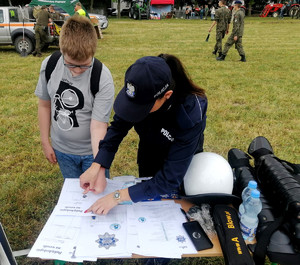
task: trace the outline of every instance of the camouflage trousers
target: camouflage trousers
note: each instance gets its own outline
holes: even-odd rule
[[[44,26],[40,26],[36,25],[35,28],[35,33],[36,45],[35,49],[36,53],[41,53],[41,50],[45,44],[47,42],[48,38],[47,34],[44,29],[46,28]]]
[[[231,34],[228,38],[226,44],[225,42],[224,48],[222,54],[227,55],[228,52],[232,45],[235,44],[235,48],[241,56],[245,54],[242,43],[242,36],[238,37],[238,40],[236,41],[234,41],[234,34]]]
[[[216,43],[214,49],[216,51],[220,53],[222,53],[222,39],[224,38],[226,31],[216,31]]]

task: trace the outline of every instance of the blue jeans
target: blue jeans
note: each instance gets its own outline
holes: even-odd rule
[[[54,150],[61,172],[64,178],[79,178],[81,174],[85,172],[91,165],[93,163],[94,159],[93,155],[82,155],[84,156],[78,155],[66,154],[61,152],[57,150]],[[107,169],[106,168],[105,173],[106,177],[109,178],[109,170]]]

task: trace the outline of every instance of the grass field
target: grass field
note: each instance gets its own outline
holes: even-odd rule
[[[300,36],[299,32],[300,20],[264,18],[246,18],[243,41],[247,62],[242,64],[236,50],[232,47],[224,62],[217,62],[212,54],[215,38],[213,33],[208,43],[205,40],[211,21],[175,19],[158,21],[137,21],[126,19],[111,19],[109,27],[103,32],[104,38],[100,40],[96,55],[111,71],[117,92],[122,88],[125,70],[139,57],[164,53],[174,54],[181,59],[193,80],[206,90],[209,103],[204,147],[206,151],[215,152],[227,157],[227,152],[234,147],[246,151],[250,142],[257,136],[262,135],[270,141],[277,156],[294,163],[300,163]],[[34,94],[42,59],[58,48],[52,46],[43,58],[27,57],[20,57],[12,47],[0,47],[0,64],[1,68],[0,83],[0,170],[0,220],[4,227],[13,250],[31,248],[57,201],[63,181],[58,166],[51,166],[44,157],[40,146],[37,116],[37,99]],[[111,169],[111,175],[137,175],[136,156],[137,136],[132,130],[121,146]],[[181,264],[222,264],[222,259],[183,259]],[[19,258],[19,264],[53,264],[35,259]],[[137,261],[127,261],[125,263],[132,264]],[[172,264],[179,264],[179,261],[172,261]]]

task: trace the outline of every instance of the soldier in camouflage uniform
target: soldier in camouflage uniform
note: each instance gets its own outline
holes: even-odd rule
[[[46,6],[42,6],[41,10],[37,13],[36,17],[35,34],[36,44],[35,51],[32,52],[33,56],[37,56],[40,57],[42,56],[41,51],[41,50],[46,42],[47,42],[48,37],[46,31],[44,31],[48,29],[48,26],[49,18],[51,22],[51,15],[48,13],[47,8]]]
[[[242,40],[242,38],[244,30],[244,19],[245,13],[240,9],[242,2],[240,1],[235,1],[234,9],[236,11],[233,18],[233,27],[231,35],[228,37],[227,42],[226,42],[221,56],[217,57],[217,61],[221,61],[225,60],[225,58],[229,49],[230,49],[233,44],[235,44],[235,47],[241,57],[240,61],[245,62],[246,62],[245,53],[243,49]]]
[[[219,3],[219,7],[221,7],[217,9],[215,13],[215,20],[212,24],[209,30],[210,33],[211,31],[216,24],[216,43],[214,49],[213,54],[219,53],[220,57],[222,53],[222,39],[224,38],[225,34],[228,34],[229,25],[231,17],[229,9],[226,6],[226,1],[224,0],[220,0]]]
[[[53,5],[50,5],[49,8],[49,12],[53,21],[56,20],[64,20],[65,16],[65,15],[57,11],[56,12]]]

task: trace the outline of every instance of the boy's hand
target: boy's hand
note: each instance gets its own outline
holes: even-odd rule
[[[105,173],[105,168],[101,167],[99,173],[97,174],[97,178],[95,182],[94,191],[92,191],[96,194],[102,193],[105,189],[107,185],[107,183]]]
[[[83,190],[84,188],[84,193],[88,193],[90,191],[95,192],[95,185],[97,180],[98,174],[100,171],[101,165],[96,163],[92,163],[92,164],[80,177],[80,186]]]
[[[45,144],[42,144],[43,151],[48,161],[53,164],[56,164],[57,162],[56,156],[54,151],[50,143],[49,142]]]

